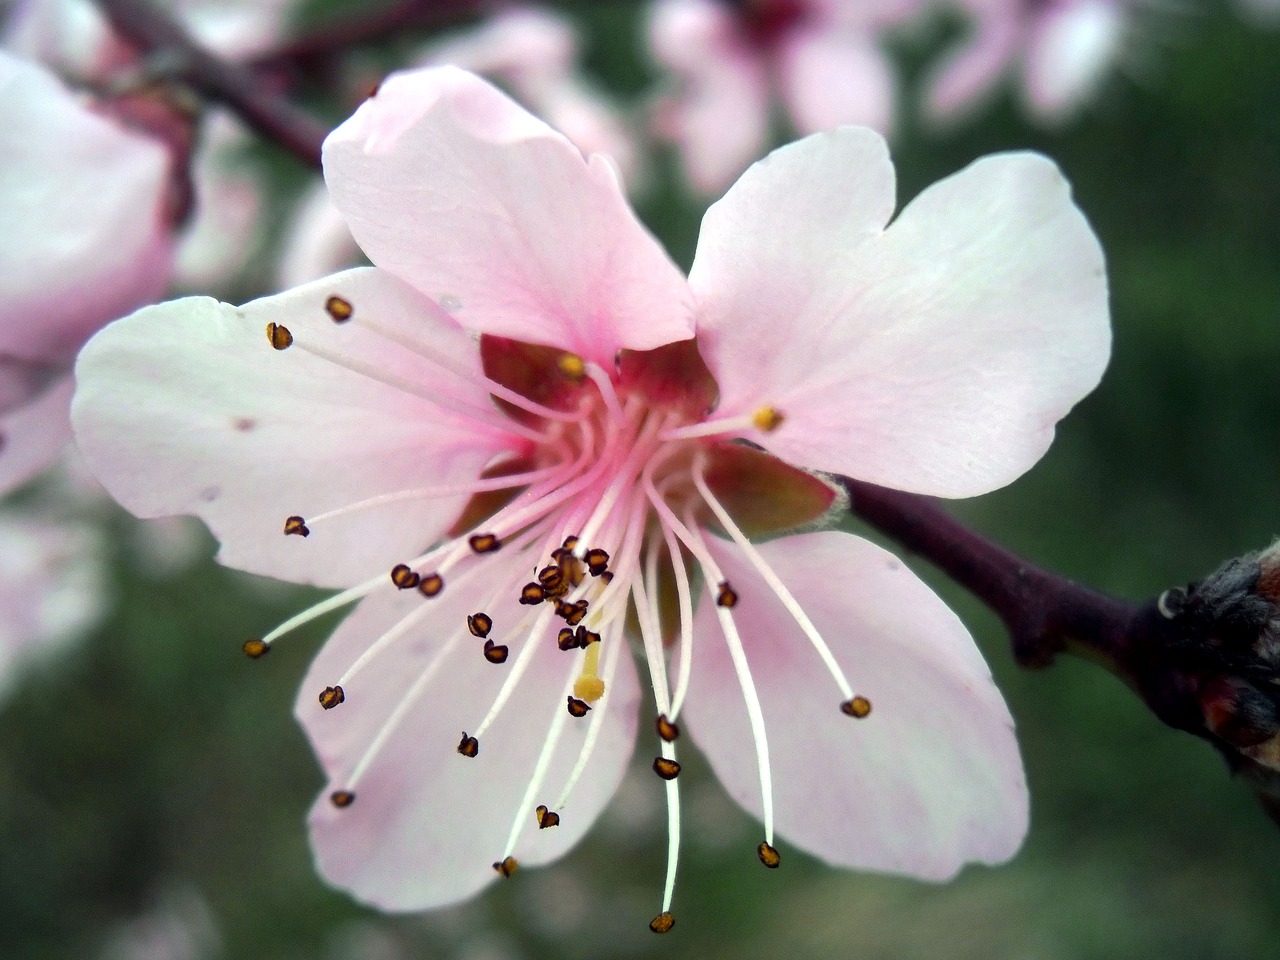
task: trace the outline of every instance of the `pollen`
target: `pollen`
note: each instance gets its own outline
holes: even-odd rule
[[[513,856],[507,856],[502,860],[493,864],[493,869],[505,878],[510,878],[518,868],[518,862]]]
[[[673,927],[675,923],[674,915],[670,912],[662,912],[651,920],[649,925],[649,929],[656,934],[664,934],[670,931]]]
[[[546,593],[542,585],[538,583],[530,582],[525,585],[522,589],[519,601],[522,605],[536,605],[542,603],[546,598]]]
[[[577,718],[581,718],[585,716],[591,708],[584,700],[569,696],[567,699],[567,709],[570,716]],[[575,691],[577,685],[575,682]]]
[[[573,353],[564,353],[558,358],[557,365],[562,374],[576,382],[581,381],[586,375],[586,365],[582,358]]]
[[[496,645],[493,640],[486,639],[484,646],[484,656],[490,662],[496,664],[503,664],[508,658],[509,650],[506,645]]]
[[[287,518],[285,522],[283,530],[286,535],[295,535],[305,537],[309,536],[310,531],[303,517],[294,515]]]
[[[761,842],[757,849],[757,854],[761,862],[767,867],[771,869],[775,869],[780,866],[781,856],[777,849],[767,842]]]
[[[560,817],[558,813],[551,811],[544,805],[539,805],[535,811],[535,817],[539,828],[544,829],[560,825]]]
[[[486,614],[481,611],[467,617],[467,624],[469,629],[473,636],[482,639],[487,638],[493,626],[493,620]]]
[[[326,710],[332,709],[345,701],[345,693],[341,685],[337,686],[326,687],[319,695],[319,703]]]
[[[847,715],[859,719],[863,719],[870,715],[872,708],[870,700],[860,695],[841,703],[841,711]]]
[[[675,741],[679,736],[680,731],[678,725],[668,719],[665,714],[659,714],[655,723],[656,731],[659,737],[664,741],[669,743]]]
[[[478,738],[470,736],[464,731],[457,747],[457,752],[465,757],[472,758],[476,757],[478,753]]]
[[[502,544],[501,540],[494,534],[476,534],[469,537],[468,542],[471,549],[477,554],[483,554],[495,552],[501,548]]]
[[[335,323],[344,323],[352,318],[354,310],[353,306],[348,300],[336,295],[332,295],[325,301],[325,310]]]
[[[274,349],[279,350],[285,350],[293,344],[294,340],[293,336],[289,329],[283,325],[272,322],[267,324],[266,329],[266,334],[269,342]]]
[[[755,411],[752,417],[752,422],[756,428],[764,432],[771,432],[776,429],[783,423],[785,418],[783,414],[772,406],[764,406]]]
[[[738,603],[739,597],[736,592],[727,581],[719,584],[716,601],[717,605],[726,608],[733,608]]]
[[[331,803],[336,807],[340,809],[344,809],[352,805],[355,799],[355,794],[347,790],[338,790],[330,794]]]
[[[444,589],[444,579],[437,573],[432,573],[423,576],[419,584],[418,589],[424,596],[429,598],[437,596]]]
[[[401,590],[414,588],[419,586],[421,579],[420,575],[413,571],[407,564],[398,564],[390,571],[390,577],[394,585]]]
[[[252,659],[259,659],[268,653],[270,649],[269,645],[260,639],[254,638],[244,642],[242,648],[245,654]]]
[[[675,760],[659,756],[654,759],[653,764],[653,768],[655,772],[661,779],[669,781],[674,780],[679,774],[681,770],[681,765]]]

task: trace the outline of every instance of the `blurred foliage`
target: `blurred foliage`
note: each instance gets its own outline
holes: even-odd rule
[[[839,872],[791,852],[782,871],[763,871],[755,861],[756,831],[694,758],[687,767],[686,857],[677,887],[677,930],[659,940],[644,930],[659,901],[665,846],[661,793],[641,770],[587,842],[561,865],[526,874],[459,908],[421,916],[383,917],[326,888],[312,871],[303,818],[322,779],[290,712],[296,683],[328,624],[291,638],[262,663],[245,660],[238,645],[308,602],[308,592],[255,581],[205,562],[177,579],[155,581],[120,549],[114,615],[83,646],[35,666],[0,714],[0,957],[34,960],[108,956],[272,960],[674,957],[1044,958],[1256,958],[1280,955],[1280,834],[1206,745],[1160,727],[1121,684],[1090,665],[1064,661],[1040,673],[1018,671],[993,617],[929,570],[918,567],[961,612],[987,654],[1019,725],[1033,797],[1033,827],[1022,854],[1001,869],[972,868],[945,887]],[[1144,67],[1136,81],[1118,76],[1084,117],[1055,132],[1027,125],[1010,90],[977,117],[944,134],[925,130],[908,108],[895,149],[903,198],[988,151],[1017,148],[1041,149],[1061,163],[1107,251],[1113,294],[1116,356],[1102,385],[1063,425],[1050,456],[1013,487],[955,509],[985,532],[1037,562],[1119,595],[1137,598],[1204,574],[1224,558],[1266,544],[1274,534],[1280,463],[1280,57],[1280,31],[1250,29],[1224,4],[1151,11],[1130,62]],[[652,78],[638,50],[639,6],[570,4],[589,26],[588,66],[621,97],[640,94]],[[642,214],[687,266],[702,208],[677,184],[669,157],[661,159]],[[196,928],[185,953],[147,952],[136,919],[176,912],[176,925]],[[920,64],[948,30],[942,22],[901,39],[903,62]],[[131,520],[117,516],[113,532],[123,544]],[[302,173],[276,167],[280,182]]]

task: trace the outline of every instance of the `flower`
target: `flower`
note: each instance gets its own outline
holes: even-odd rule
[[[1098,381],[1110,350],[1105,278],[1100,248],[1054,165],[1031,153],[988,157],[923,192],[894,219],[894,173],[882,137],[861,127],[813,135],[760,161],[709,211],[687,280],[629,211],[616,173],[477,78],[449,67],[395,74],[325,141],[325,172],[333,198],[373,264],[238,307],[196,298],[147,308],[105,329],[81,353],[73,417],[88,464],[126,508],[145,516],[198,513],[220,538],[222,563],[286,579],[345,589],[245,646],[256,657],[288,631],[359,599],[311,667],[295,707],[330,781],[310,815],[317,864],[328,880],[385,909],[420,909],[460,901],[521,864],[554,860],[580,839],[616,789],[636,740],[642,693],[627,637],[635,639],[649,674],[644,736],[671,808],[670,865],[656,931],[668,930],[679,835],[679,738],[684,727],[735,799],[764,823],[759,859],[776,867],[788,843],[834,863],[942,879],[968,861],[1000,862],[1014,853],[1026,829],[1027,795],[1010,716],[972,639],[948,608],[891,554],[851,534],[813,529],[755,544],[748,538],[820,522],[840,498],[818,469],[930,494],[969,496],[1010,482],[1042,456],[1059,418]]]
[[[694,188],[709,195],[720,191],[761,154],[767,142],[771,101],[776,92],[795,128],[804,134],[855,122],[887,131],[893,121],[894,79],[878,40],[884,31],[917,15],[922,0],[752,0],[743,4],[716,0],[656,0],[649,19],[649,45],[655,61],[673,74],[678,88],[660,103],[654,121],[659,134],[677,144],[687,177]]]

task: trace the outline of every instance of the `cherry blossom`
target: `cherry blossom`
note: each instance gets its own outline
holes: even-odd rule
[[[395,74],[325,141],[324,167],[332,199],[372,263],[239,307],[198,297],[147,308],[103,330],[81,353],[73,418],[88,464],[125,507],[142,516],[197,514],[214,530],[225,565],[340,591],[244,646],[256,658],[293,630],[359,600],[313,662],[295,706],[329,780],[309,818],[317,863],[327,880],[384,909],[414,910],[458,902],[521,866],[550,862],[575,845],[611,798],[639,738],[668,797],[669,866],[655,932],[669,930],[680,838],[680,753],[685,735],[702,750],[734,799],[762,822],[759,861],[775,868],[794,847],[834,864],[944,880],[968,862],[1000,863],[1016,852],[1027,827],[1027,794],[1011,718],[979,652],[958,618],[897,558],[855,535],[819,528],[843,502],[825,470],[917,492],[966,497],[1007,484],[1039,460],[1063,415],[1098,382],[1110,351],[1103,254],[1056,166],[1034,153],[989,156],[924,191],[894,217],[894,172],[882,137],[858,126],[810,136],[760,160],[709,210],[687,279],[632,214],[613,164],[575,145],[478,78],[447,66]]]
[[[720,191],[762,153],[769,139],[769,117],[775,95],[782,103],[795,129],[805,134],[857,122],[887,132],[893,123],[895,80],[878,40],[885,30],[915,16],[924,4],[919,0],[750,0],[741,4],[720,0],[657,0],[650,13],[649,36],[650,51],[659,65],[672,73],[675,89],[660,102],[655,119],[656,132],[678,146],[688,180],[694,188],[709,195]]]

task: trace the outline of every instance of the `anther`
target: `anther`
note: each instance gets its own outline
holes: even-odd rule
[[[654,917],[649,924],[649,929],[656,934],[664,934],[670,931],[674,927],[675,919],[671,912],[664,912]]]
[[[594,576],[598,577],[605,573],[609,559],[609,554],[602,549],[598,548],[589,549],[583,558],[587,564],[589,572]]]
[[[544,829],[560,825],[560,817],[558,813],[551,811],[544,805],[539,805],[535,811],[535,815],[537,823],[540,829]]]
[[[565,539],[562,545],[562,549],[571,553],[577,547],[579,540],[578,536],[571,535]]]
[[[492,629],[493,625],[492,619],[486,614],[481,611],[467,617],[467,624],[469,629],[473,636],[483,639],[487,637]]]
[[[780,854],[777,849],[767,842],[761,842],[757,849],[757,854],[761,862],[767,867],[771,869],[776,869],[780,864],[781,859]]]
[[[847,701],[841,703],[840,707],[841,711],[847,715],[858,719],[862,719],[868,716],[872,710],[872,704],[866,697],[859,695]]]
[[[717,605],[726,608],[733,608],[737,603],[739,598],[738,595],[727,581],[719,584],[716,601]]]
[[[348,807],[355,801],[355,793],[345,790],[339,790],[331,793],[330,798],[332,804],[339,809],[343,809]]]
[[[564,573],[558,565],[548,565],[539,570],[537,574],[537,578],[542,587],[549,591],[555,592],[564,583]]]
[[[659,756],[653,760],[653,768],[655,772],[661,778],[668,781],[673,780],[678,776],[681,770],[681,765],[675,760]]]
[[[413,571],[407,564],[398,564],[390,571],[390,577],[394,585],[400,589],[411,589],[419,586],[421,579],[420,575]]]
[[[775,408],[770,406],[766,406],[758,409],[752,416],[752,421],[755,427],[764,432],[771,432],[783,423],[785,418],[783,414]]]
[[[600,634],[595,632],[586,630],[584,626],[579,626],[575,632],[575,636],[578,646],[585,649],[592,644],[601,642],[601,638]]]
[[[327,710],[332,709],[345,701],[345,693],[341,685],[337,686],[326,687],[319,695],[319,702],[322,707]]]
[[[305,538],[311,533],[303,517],[299,516],[291,516],[286,519],[283,530],[286,535],[297,535]]]
[[[475,553],[480,554],[495,552],[501,548],[502,544],[501,540],[494,534],[476,534],[469,537],[468,542],[471,548]]]
[[[478,738],[470,736],[464,731],[461,739],[457,747],[457,752],[465,757],[472,758],[476,757],[478,753]]]
[[[291,346],[293,342],[293,336],[286,326],[272,322],[267,324],[266,329],[267,338],[273,348],[277,350],[284,350]]]
[[[586,375],[586,365],[582,358],[572,353],[563,353],[559,358],[557,362],[558,369],[568,378],[575,381],[581,381]]]
[[[252,659],[259,659],[269,652],[270,646],[260,639],[255,638],[245,641],[242,647],[245,654]]]
[[[502,860],[493,864],[493,869],[505,878],[512,877],[518,866],[518,862],[514,857],[508,856]]]
[[[546,594],[544,589],[539,583],[529,582],[522,589],[519,601],[522,605],[537,605],[543,602],[546,598]]]
[[[561,651],[568,651],[576,648],[580,645],[573,629],[567,627],[560,630],[557,639],[557,645]]]
[[[343,323],[351,319],[354,309],[350,302],[339,296],[335,295],[326,298],[325,309],[334,322]]]
[[[491,639],[486,639],[484,646],[484,655],[487,660],[492,663],[497,664],[503,663],[507,660],[509,651],[507,645],[497,645]]]
[[[575,718],[583,718],[591,708],[584,700],[571,696],[567,697],[567,708],[569,715]]]
[[[442,591],[444,587],[444,579],[437,573],[432,573],[422,577],[418,587],[419,591],[425,596],[429,598],[434,597]]]
[[[614,578],[614,573],[611,571],[605,571],[601,576],[601,581],[606,585],[612,582]]]
[[[668,719],[665,714],[659,714],[656,719],[655,725],[658,736],[664,741],[669,743],[675,741],[679,736],[680,731],[678,725]]]
[[[555,604],[555,611],[569,626],[577,626],[585,616],[588,608],[588,601],[581,599],[572,604],[557,600]]]

